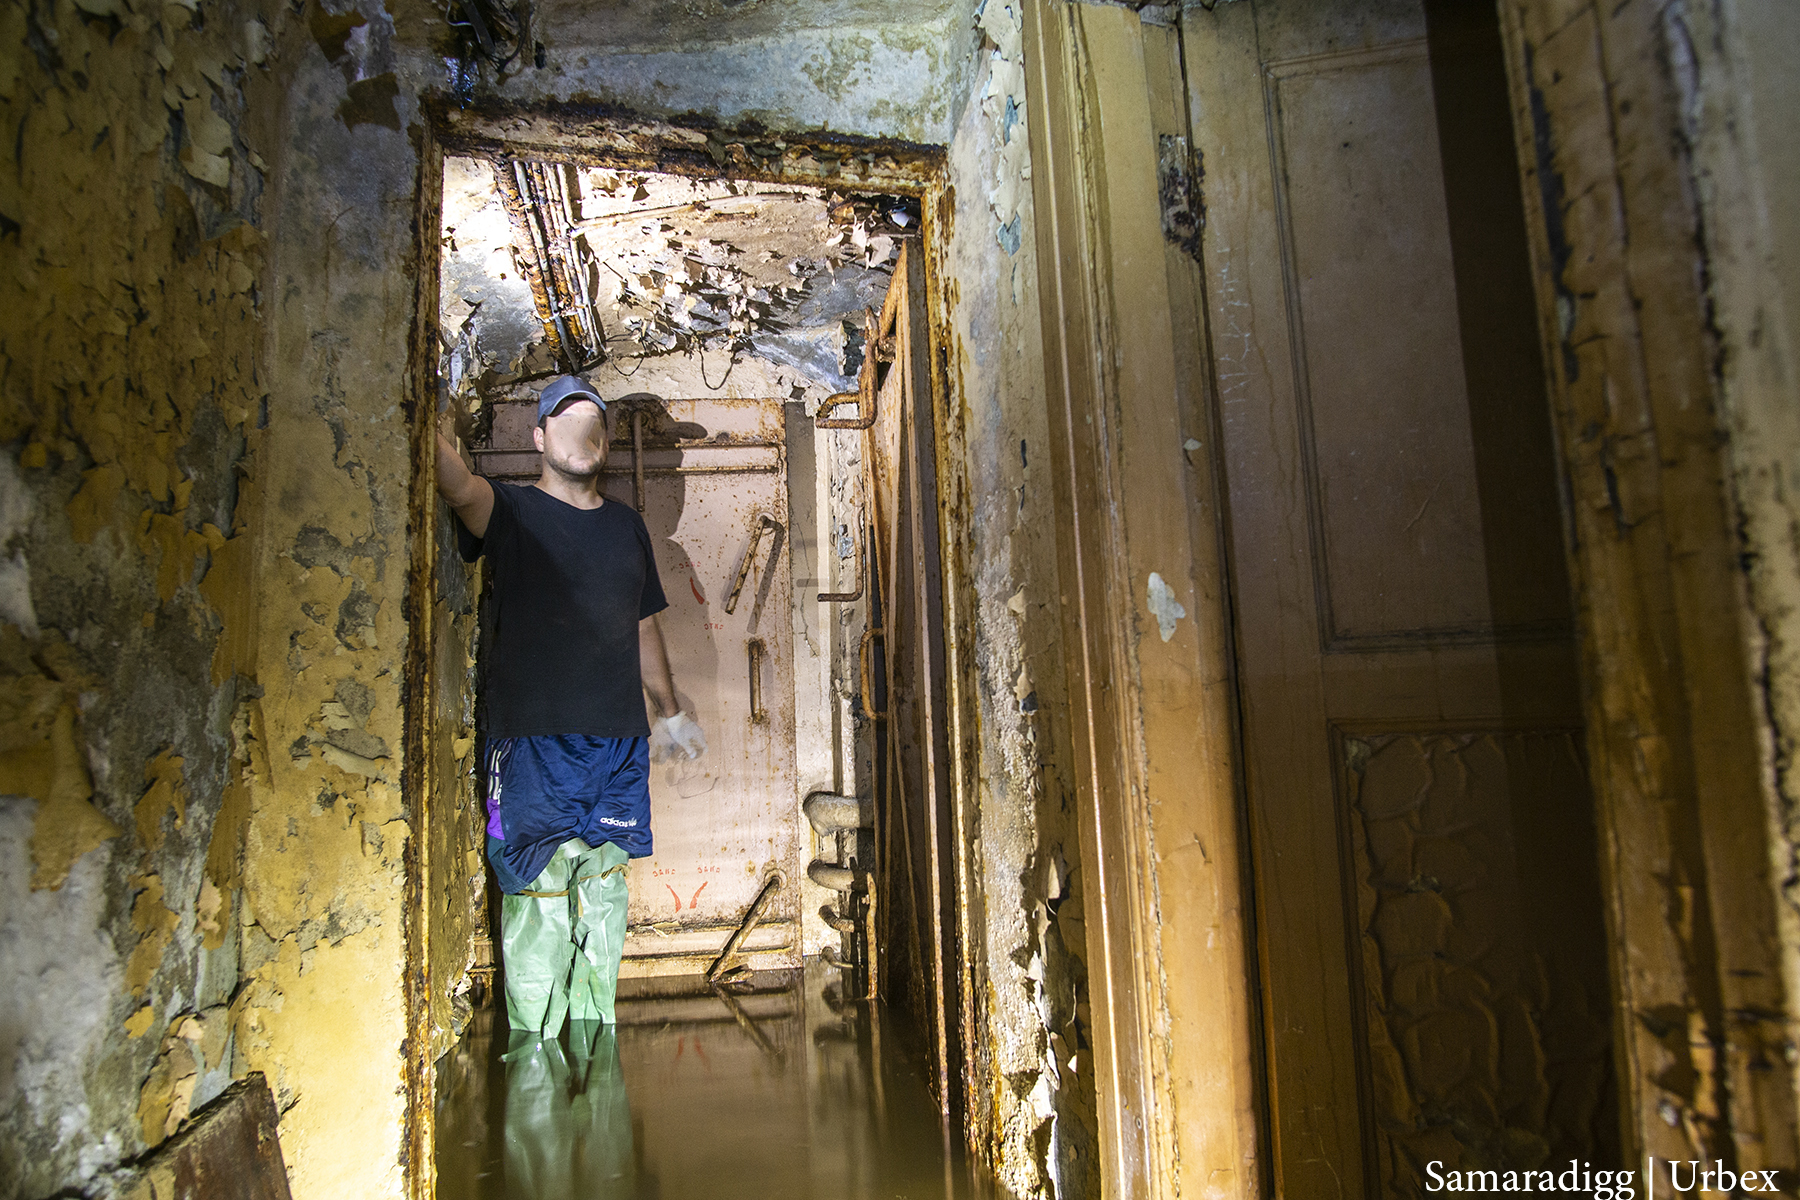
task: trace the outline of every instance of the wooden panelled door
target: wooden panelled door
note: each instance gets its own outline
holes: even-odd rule
[[[1408,0],[1247,0],[1184,11],[1183,40],[1192,130],[1205,181],[1204,272],[1223,470],[1262,1002],[1272,1188],[1291,1200],[1422,1195],[1428,1171],[1545,1168],[1573,1157],[1618,1168],[1606,948],[1550,430],[1493,6],[1475,23]]]

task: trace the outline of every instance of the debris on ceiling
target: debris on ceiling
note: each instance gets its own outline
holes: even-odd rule
[[[717,375],[746,360],[760,360],[791,381],[794,395],[851,390],[861,360],[862,312],[882,304],[902,240],[920,233],[917,199],[520,160],[451,158],[445,166],[441,324],[445,341],[444,384],[460,403],[474,408],[495,393],[565,370],[586,371],[607,362],[627,376],[645,359],[702,355],[702,366]]]

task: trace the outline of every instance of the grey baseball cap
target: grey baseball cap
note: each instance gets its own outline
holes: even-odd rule
[[[562,375],[551,380],[540,392],[538,408],[538,419],[540,423],[546,418],[554,414],[561,405],[572,398],[588,399],[593,401],[604,414],[607,403],[584,381],[575,375]]]

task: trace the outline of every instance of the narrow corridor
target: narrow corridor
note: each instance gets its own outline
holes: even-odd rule
[[[837,972],[812,960],[804,971],[758,973],[741,989],[715,993],[698,977],[622,980],[616,1029],[586,1024],[570,1027],[555,1044],[509,1033],[497,998],[477,1009],[466,1035],[439,1066],[437,1192],[438,1200],[535,1200],[718,1197],[853,1200],[1004,1200],[966,1160],[961,1129],[947,1132],[927,1089],[924,1062],[880,1006],[844,999]]]

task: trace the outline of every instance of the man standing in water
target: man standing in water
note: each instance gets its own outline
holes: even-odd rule
[[[605,402],[582,379],[565,374],[541,391],[533,442],[542,455],[540,477],[530,486],[498,485],[471,473],[441,433],[438,440],[438,489],[456,513],[463,558],[488,557],[492,584],[483,620],[487,670],[484,725],[488,746],[488,856],[502,889],[502,946],[508,1019],[513,1029],[555,1037],[566,1018],[611,1022],[626,923],[626,862],[652,853],[648,783],[650,755],[698,757],[707,748],[700,728],[677,704],[666,648],[656,616],[666,605],[647,529],[632,507],[603,499],[598,488],[610,441]],[[653,729],[645,714],[645,692],[659,712]]]

